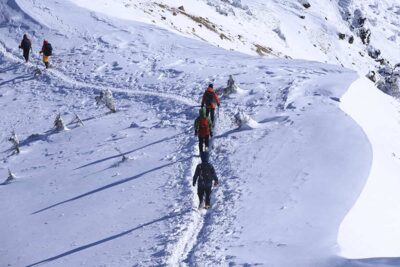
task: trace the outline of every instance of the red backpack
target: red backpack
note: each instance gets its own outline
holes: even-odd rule
[[[200,117],[198,123],[199,127],[198,132],[198,136],[202,138],[206,137],[210,135],[210,132],[209,121],[207,117]]]

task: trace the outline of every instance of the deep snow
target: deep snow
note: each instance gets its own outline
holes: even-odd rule
[[[389,232],[379,232],[383,227],[369,219],[378,217],[387,224],[397,206],[386,206],[385,213],[380,213],[384,198],[371,210],[371,195],[394,196],[391,204],[396,203],[395,189],[391,195],[385,189],[398,182],[392,171],[385,185],[378,179],[388,163],[395,171],[399,160],[394,156],[375,154],[383,140],[388,148],[396,138],[398,110],[394,101],[363,80],[353,71],[336,66],[300,60],[266,59],[228,51],[146,24],[119,19],[100,13],[76,6],[72,2],[17,0],[0,3],[0,42],[0,102],[3,107],[0,128],[1,173],[6,179],[9,168],[17,177],[16,181],[1,186],[0,263],[6,266],[150,266],[224,266],[228,265],[309,266],[396,266],[397,259],[347,260],[343,258],[396,257],[397,241],[382,245]],[[224,87],[230,74],[241,87],[236,95],[223,96],[211,157],[221,181],[220,186],[214,189],[213,208],[207,212],[197,210],[197,198],[191,184],[191,176],[199,158],[192,125],[198,111],[200,96],[210,81],[218,88]],[[53,45],[52,68],[36,76],[36,67],[43,68],[37,54],[42,38],[47,38]],[[33,63],[22,64],[18,43],[24,31],[30,34],[34,43]],[[96,106],[94,98],[103,89],[113,90],[118,111],[110,114],[104,106]],[[390,118],[390,126],[383,131],[394,135],[378,135],[372,130],[379,122],[386,126],[380,116],[373,120],[361,115],[367,110],[372,114],[389,105],[384,115]],[[68,124],[69,130],[56,132],[52,129],[53,120],[59,111],[67,124],[77,113],[85,125]],[[13,155],[9,138],[13,128],[21,141],[21,154]],[[239,111],[247,115],[254,121],[246,127],[235,126],[234,117]],[[367,187],[343,223],[343,219],[356,201],[369,176]],[[368,107],[356,105],[367,93]],[[398,156],[400,148],[391,146],[390,153]],[[359,228],[366,217],[371,223]],[[124,162],[118,148],[129,159]],[[87,8],[88,0],[79,3]],[[371,186],[374,182],[383,187]]]

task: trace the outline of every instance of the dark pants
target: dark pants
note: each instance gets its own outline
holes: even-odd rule
[[[199,207],[203,201],[205,194],[205,204],[206,206],[210,206],[210,200],[212,189],[212,187],[206,187],[198,186],[198,191],[197,191],[199,199]]]
[[[23,52],[23,56],[26,61],[27,63],[29,59],[29,54],[30,50],[29,49],[27,50],[24,49]]]
[[[215,108],[206,108],[206,116],[208,117],[210,114],[210,118],[212,123],[212,127],[214,127],[215,117]]]
[[[199,137],[199,146],[200,154],[204,152],[203,147],[203,143],[208,151],[209,143],[209,138],[208,136],[206,137]]]

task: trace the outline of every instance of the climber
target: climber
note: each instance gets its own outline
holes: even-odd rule
[[[23,50],[23,56],[26,62],[30,61],[29,60],[29,54],[31,50],[32,52],[32,45],[31,41],[28,37],[26,33],[25,35],[24,33],[23,38],[19,46],[19,48]]]
[[[46,70],[49,66],[49,58],[52,54],[52,47],[50,43],[46,40],[43,41],[42,51],[41,49],[40,54],[43,54],[43,61],[46,67]]]
[[[195,126],[195,135],[198,136],[199,140],[199,146],[200,156],[203,152],[207,152],[209,147],[209,141],[210,135],[212,138],[212,123],[210,119],[206,114],[206,111],[204,107],[202,107],[199,112],[199,116],[196,118],[194,128]],[[205,148],[202,147],[205,146]]]
[[[206,115],[209,116],[210,114],[211,121],[214,126],[215,118],[215,110],[216,104],[219,108],[220,106],[220,102],[218,96],[214,90],[213,88],[213,84],[209,84],[208,88],[207,89],[204,93],[202,98],[201,107],[207,106],[206,107]]]
[[[201,208],[203,204],[204,196],[205,194],[205,204],[204,208],[208,210],[211,206],[210,199],[211,198],[212,186],[216,187],[219,183],[215,170],[211,163],[208,162],[209,155],[207,151],[201,155],[202,162],[197,165],[193,179],[193,186],[195,186],[197,181],[198,188],[197,191],[199,199],[199,208]],[[214,185],[213,183],[214,180]]]

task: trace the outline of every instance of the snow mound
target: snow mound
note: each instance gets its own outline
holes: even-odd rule
[[[239,110],[234,116],[235,120],[235,122],[241,130],[242,129],[254,129],[259,127],[259,124],[253,119],[243,111]]]

